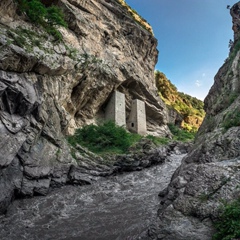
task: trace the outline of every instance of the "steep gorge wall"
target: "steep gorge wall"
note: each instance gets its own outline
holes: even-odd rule
[[[64,0],[58,1],[58,5],[62,8],[68,25],[68,29],[60,28],[63,38],[63,42],[55,42],[39,27],[32,25],[24,15],[19,15],[14,0],[1,0],[0,5],[0,127],[1,134],[0,143],[0,213],[3,213],[14,196],[21,195],[46,194],[51,186],[59,186],[69,181],[69,170],[71,165],[76,165],[65,139],[65,134],[74,132],[76,128],[84,124],[91,123],[104,116],[104,108],[112,93],[117,90],[126,94],[126,107],[128,116],[132,100],[136,98],[146,102],[146,109],[148,130],[156,132],[161,135],[169,134],[166,124],[166,111],[165,106],[157,96],[154,84],[154,67],[156,63],[158,53],[156,49],[157,41],[150,33],[134,21],[130,14],[116,0]]]
[[[213,224],[219,216],[220,209],[224,201],[229,202],[240,197],[240,191],[239,187],[240,179],[240,107],[240,49],[239,45],[240,27],[240,1],[231,8],[231,14],[233,18],[234,42],[227,59],[216,75],[214,80],[214,84],[205,100],[205,106],[206,116],[201,126],[193,147],[189,154],[185,157],[181,165],[173,176],[170,185],[164,191],[160,192],[160,205],[158,213],[158,222],[150,228],[147,235],[142,239],[186,240],[210,240],[215,231]]]

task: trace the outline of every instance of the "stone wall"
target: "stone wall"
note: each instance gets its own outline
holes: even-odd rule
[[[146,128],[146,118],[145,103],[142,101],[138,99],[136,99],[132,101],[132,105],[130,114],[128,120],[127,119],[128,125],[128,129],[133,132],[141,135],[145,135],[147,131]]]
[[[117,125],[126,127],[126,117],[125,100],[125,96],[123,93],[116,91],[112,94],[112,95],[107,105],[105,112],[105,119],[109,120],[113,120]]]

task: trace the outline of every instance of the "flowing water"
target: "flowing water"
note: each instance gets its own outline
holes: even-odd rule
[[[164,164],[159,165],[137,172],[125,173],[107,178],[92,185],[84,186],[67,186],[53,191],[46,196],[42,197],[36,197],[29,199],[16,200],[10,208],[6,217],[0,219],[0,240],[20,240],[24,239],[31,240],[113,240],[125,240],[136,239],[139,234],[144,231],[156,216],[159,201],[158,196],[159,191],[163,190],[168,184],[174,171],[180,164],[181,160],[184,155],[171,155]]]

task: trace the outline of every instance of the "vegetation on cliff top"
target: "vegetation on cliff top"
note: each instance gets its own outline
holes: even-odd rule
[[[155,74],[155,81],[158,92],[161,98],[167,105],[170,109],[174,109],[182,116],[183,120],[181,124],[181,127],[189,131],[193,131],[194,133],[198,129],[202,122],[205,115],[205,112],[203,108],[204,104],[202,101],[196,98],[184,93],[178,91],[175,85],[172,84],[167,78],[164,73],[160,72],[161,71],[156,71]]]
[[[64,19],[64,15],[62,11],[59,7],[55,6],[54,5],[53,1],[48,2],[41,0],[15,0],[21,13],[26,15],[31,22],[42,27],[57,40],[61,40],[63,35],[57,30],[56,26],[60,26],[67,27],[67,24]],[[117,0],[131,15],[135,21],[148,31],[153,35],[153,30],[149,23],[142,17],[123,0]]]
[[[153,31],[151,26],[150,25],[146,20],[147,19],[145,19],[136,12],[137,11],[133,9],[124,1],[126,0],[117,0],[123,7],[127,9],[127,10],[131,15],[135,21],[141,25],[142,27],[148,31],[153,35]]]

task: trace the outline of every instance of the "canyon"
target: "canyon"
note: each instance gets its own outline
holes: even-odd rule
[[[172,153],[182,154],[188,152],[176,170],[169,171],[168,180],[158,191],[159,197],[152,209],[158,215],[136,233],[125,235],[121,238],[180,240],[210,240],[215,231],[213,225],[219,215],[222,201],[231,201],[239,198],[240,168],[240,108],[239,58],[240,54],[240,3],[236,3],[231,9],[233,21],[234,40],[228,58],[215,76],[214,84],[204,102],[206,115],[192,146],[177,144],[156,148],[144,143],[147,149],[142,148],[138,154],[120,156],[115,166],[109,166],[104,163],[105,159],[94,154],[79,146],[77,154],[73,157],[72,150],[67,141],[67,136],[73,134],[77,128],[87,124],[95,123],[104,118],[107,105],[113,94],[117,91],[125,95],[126,119],[130,117],[132,103],[137,99],[145,103],[146,113],[146,130],[148,134],[170,138],[171,133],[167,125],[170,118],[167,108],[158,95],[154,78],[154,68],[158,57],[157,42],[150,29],[135,19],[123,1],[107,0],[60,0],[55,2],[63,11],[68,28],[58,27],[59,31],[63,37],[62,41],[56,41],[41,28],[31,23],[26,15],[19,13],[17,2],[10,0],[1,0],[0,5],[0,175],[0,209],[2,229],[0,233],[2,239],[9,239],[9,229],[20,220],[25,228],[21,239],[26,239],[36,224],[44,226],[59,216],[64,220],[66,212],[56,212],[44,219],[44,212],[34,217],[35,212],[25,211],[24,206],[34,209],[34,202],[43,201],[47,209],[54,201],[55,192],[59,194],[59,208],[65,209],[63,196],[76,196],[78,190],[83,192],[97,187],[93,184],[100,184],[100,189],[116,183],[110,180],[116,174],[126,171],[139,171],[156,164],[163,168]],[[30,221],[29,214],[40,223]],[[22,212],[26,212],[26,219],[22,221]],[[19,236],[19,228],[11,237]],[[141,171],[130,174],[141,174]],[[104,200],[106,196],[98,196]],[[105,180],[107,185],[101,185]],[[81,239],[79,235],[74,239]],[[69,235],[69,239],[75,238]]]

